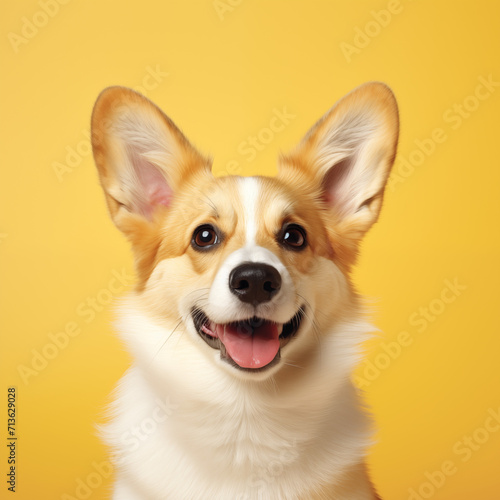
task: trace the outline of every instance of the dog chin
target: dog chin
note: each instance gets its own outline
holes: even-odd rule
[[[287,323],[277,323],[272,320],[255,316],[228,323],[218,324],[211,320],[203,310],[198,308],[192,308],[191,316],[196,333],[209,347],[219,352],[217,359],[223,367],[241,378],[259,380],[266,378],[276,371],[281,363],[281,350],[298,335],[305,314],[305,309],[302,305]]]

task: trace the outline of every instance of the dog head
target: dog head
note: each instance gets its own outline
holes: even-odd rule
[[[196,150],[169,118],[147,99],[131,90],[119,87],[107,88],[98,98],[92,117],[92,141],[95,160],[112,220],[130,241],[134,252],[138,278],[136,294],[149,315],[170,330],[178,330],[183,342],[193,343],[197,354],[237,376],[245,378],[264,378],[299,359],[305,364],[307,355],[337,322],[348,321],[357,308],[355,295],[349,281],[349,271],[355,260],[360,239],[378,218],[386,181],[395,156],[398,133],[398,112],[392,92],[382,83],[368,83],[356,89],[341,100],[316,123],[297,147],[279,160],[279,174],[275,177],[214,177],[211,172],[211,161]]]

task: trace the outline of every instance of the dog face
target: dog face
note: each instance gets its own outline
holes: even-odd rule
[[[149,315],[169,328],[180,325],[184,341],[195,345],[196,352],[231,374],[240,378],[263,379],[294,362],[307,363],[307,353],[314,349],[320,337],[328,335],[335,323],[349,318],[356,306],[356,297],[347,278],[362,236],[378,218],[385,184],[395,155],[398,132],[397,106],[391,92],[384,84],[372,83],[360,87],[338,102],[308,133],[300,144],[289,154],[280,158],[278,177],[214,177],[210,171],[211,163],[192,146],[168,117],[144,97],[128,89],[117,87],[106,89],[99,97],[92,117],[92,139],[94,154],[111,217],[131,242],[135,257],[138,277],[137,294]]]

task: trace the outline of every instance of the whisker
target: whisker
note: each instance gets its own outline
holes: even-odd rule
[[[306,298],[299,294],[297,294],[304,302],[306,305],[306,307],[301,307],[302,313],[311,323],[311,330],[314,338],[318,346],[320,356],[322,356],[323,352],[321,348],[321,338],[318,324],[316,318],[308,313],[312,308],[309,302]],[[317,311],[320,313],[322,311]]]
[[[193,294],[195,293],[206,292],[207,297],[208,295],[209,290],[210,292],[210,288],[208,287],[206,288],[201,288],[193,290],[186,295],[186,297],[188,297]]]
[[[206,204],[211,207],[216,217],[219,217],[219,213],[217,208],[213,201],[207,195],[203,195],[203,197],[198,200]]]
[[[282,363],[286,366],[290,366],[295,368],[299,368],[302,369],[303,367],[304,366],[300,366],[300,365],[288,362],[287,362]]]
[[[181,324],[182,322],[182,317],[178,322],[174,328],[163,342],[159,349],[158,350],[153,357],[153,362],[156,358],[156,357],[160,352],[166,344],[173,334]]]
[[[274,376],[273,376],[269,378],[269,383],[271,386],[274,392],[274,394],[276,394],[278,393],[278,389],[276,380],[275,380]]]

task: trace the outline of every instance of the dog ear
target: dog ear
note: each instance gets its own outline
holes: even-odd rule
[[[397,105],[392,91],[384,84],[377,82],[371,82],[358,87],[342,99],[314,125],[299,145],[289,155],[282,158],[279,174],[286,176],[301,173],[313,180],[315,190],[326,206],[330,220],[348,231],[351,238],[359,239],[378,218],[382,202],[384,188],[395,157],[399,130],[399,123]]]
[[[94,157],[111,216],[118,228],[126,232],[131,220],[152,221],[160,207],[170,207],[175,190],[196,171],[203,169],[210,171],[210,161],[199,154],[170,119],[150,101],[143,96],[130,89],[121,87],[109,87],[100,94],[95,104],[92,116],[92,144]]]

